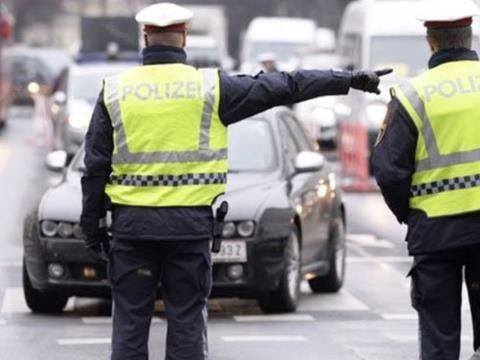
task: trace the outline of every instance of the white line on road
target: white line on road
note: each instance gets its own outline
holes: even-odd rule
[[[22,265],[22,261],[0,261],[0,268],[18,267],[21,267]]]
[[[401,320],[417,320],[418,318],[417,314],[415,313],[387,313],[381,315],[384,320],[394,320],[392,321]]]
[[[283,315],[262,315],[240,316],[235,316],[233,317],[236,322],[295,322],[307,322],[314,321],[314,319],[311,315],[303,314],[287,314]]]
[[[81,319],[83,324],[88,325],[108,325],[112,324],[112,318],[108,317],[82,317]],[[152,323],[155,324],[159,324],[163,322],[162,319],[156,317],[152,319]]]
[[[99,345],[110,344],[112,339],[108,338],[73,338],[71,339],[57,339],[56,341],[58,345],[65,346],[86,345]]]
[[[368,263],[372,262],[379,263],[377,262],[386,263],[412,263],[412,259],[408,257],[404,256],[405,257],[399,256],[371,256],[365,257],[353,256],[349,256],[351,257],[347,257],[347,262],[352,263]]]
[[[358,246],[366,247],[383,248],[394,248],[395,246],[391,241],[378,239],[372,234],[347,234],[347,241],[354,244]]]
[[[305,337],[301,336],[221,336],[222,340],[226,342],[304,342],[309,341]]]

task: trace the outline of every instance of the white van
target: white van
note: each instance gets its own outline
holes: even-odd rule
[[[394,69],[394,74],[382,78],[382,96],[376,96],[353,90],[336,107],[337,116],[340,123],[351,122],[365,124],[368,131],[369,152],[372,149],[379,129],[384,119],[390,98],[388,89],[402,80],[417,76],[428,68],[428,61],[431,54],[426,38],[426,29],[421,22],[415,18],[415,12],[418,1],[414,0],[358,0],[350,3],[346,8],[340,25],[338,49],[341,67],[345,69],[378,69],[389,67]],[[477,28],[473,32],[478,35]]]
[[[256,73],[260,68],[258,62],[259,56],[265,53],[271,53],[275,54],[278,66],[280,70],[293,70],[296,62],[292,59],[298,50],[313,46],[316,41],[316,22],[310,19],[298,18],[268,17],[258,17],[251,21],[245,34],[240,59],[241,64],[240,68],[241,72],[248,73]]]

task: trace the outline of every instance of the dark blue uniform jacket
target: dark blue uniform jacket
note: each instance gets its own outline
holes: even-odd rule
[[[412,175],[415,170],[415,155],[417,143],[418,132],[411,118],[397,99],[393,98],[388,108],[385,131],[382,138],[375,148],[372,161],[374,173],[387,204],[400,222],[408,225],[407,240],[410,254],[417,255],[451,249],[480,243],[480,212],[476,212],[457,216],[430,218],[422,211],[409,208],[410,188]],[[449,49],[439,51],[433,55],[429,62],[429,67],[433,68],[452,61],[472,60],[479,61],[476,52],[466,49]]]
[[[112,211],[112,231],[115,239],[162,240],[202,240],[211,238],[213,222],[211,207],[168,207],[158,208],[122,206],[109,203],[104,192],[111,171],[111,160],[113,149],[113,129],[103,99],[103,94],[100,94],[85,140],[86,157],[85,158],[86,172],[82,179],[83,209],[81,220],[83,231],[89,236],[94,236],[99,232],[98,227],[99,220],[105,216],[106,210],[110,207]],[[222,72],[220,83],[221,88],[220,115],[222,122],[227,126],[275,106],[289,104],[324,95],[348,94],[352,76],[346,72],[310,70],[291,73],[279,73],[261,74],[254,76],[229,76]],[[186,55],[183,49],[160,46],[153,46],[144,50],[143,57],[144,65],[176,63],[185,63]]]

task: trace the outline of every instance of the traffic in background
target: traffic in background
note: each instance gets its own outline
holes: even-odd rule
[[[396,223],[383,204],[371,176],[369,158],[389,101],[388,88],[425,70],[429,56],[422,26],[413,19],[410,0],[356,0],[347,5],[337,28],[329,28],[313,18],[255,16],[238,37],[242,40],[236,59],[230,53],[227,13],[223,5],[190,6],[196,15],[190,26],[187,46],[188,62],[196,67],[218,67],[227,72],[254,75],[260,71],[286,71],[337,68],[348,70],[391,67],[396,70],[383,84],[381,96],[371,96],[352,90],[348,96],[319,98],[263,114],[230,128],[230,162],[228,196],[231,209],[224,224],[222,249],[214,259],[210,330],[212,359],[351,359],[413,359],[416,352],[416,316],[409,307],[407,273],[410,266],[403,244],[404,230]],[[98,359],[107,357],[109,343],[110,295],[105,265],[91,260],[83,245],[84,237],[78,223],[81,210],[80,179],[84,170],[82,142],[104,78],[139,64],[142,37],[132,17],[135,9],[128,16],[82,15],[76,41],[70,49],[14,43],[9,34],[14,18],[10,15],[0,18],[0,29],[3,37],[1,79],[0,106],[9,108],[5,129],[0,134],[0,191],[6,193],[0,210],[5,230],[0,239],[0,339],[0,359],[15,349],[18,359],[70,358]],[[152,356],[162,356],[160,336],[165,333],[162,302],[158,302],[151,340]]]

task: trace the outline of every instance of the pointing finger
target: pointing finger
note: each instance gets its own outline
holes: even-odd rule
[[[383,69],[375,71],[375,74],[379,76],[384,76],[389,74],[393,72],[393,69],[389,68],[385,68],[387,69]]]

